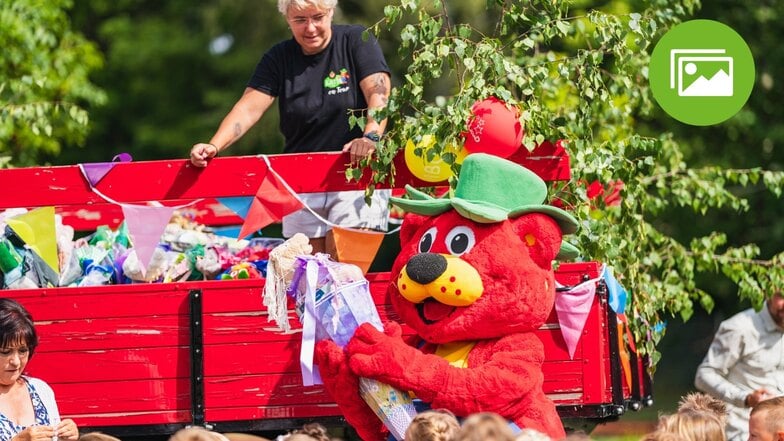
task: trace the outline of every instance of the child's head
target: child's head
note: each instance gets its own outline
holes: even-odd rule
[[[211,431],[201,427],[188,427],[178,431],[168,439],[171,441],[229,441],[226,437],[219,433]]]
[[[429,410],[418,414],[412,421],[405,433],[404,437],[406,441],[448,441],[452,440],[460,429],[459,423],[456,417],[449,411],[444,409],[442,410]]]
[[[79,441],[120,441],[120,439],[110,435],[99,432],[92,432],[83,434],[79,437]]]
[[[534,429],[528,428],[524,428],[516,435],[515,441],[551,441],[550,437],[547,435]]]
[[[718,441],[725,441],[726,437],[722,420],[715,413],[702,410],[697,410],[683,409],[673,414],[660,417],[657,427],[656,432],[671,434],[675,435],[684,441],[701,441],[705,440]]]
[[[723,401],[715,398],[707,394],[698,392],[693,392],[683,396],[679,402],[678,412],[689,410],[696,411],[702,411],[711,413],[717,416],[722,423],[726,423],[727,415],[727,406]]]
[[[330,437],[325,427],[318,423],[309,423],[302,426],[302,428],[293,431],[283,438],[287,441],[330,441]]]
[[[458,441],[514,441],[515,436],[506,420],[497,414],[490,412],[480,412],[469,416],[463,423],[461,429],[455,439]]]

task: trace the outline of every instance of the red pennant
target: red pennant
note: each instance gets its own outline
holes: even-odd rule
[[[284,216],[302,208],[303,205],[280,181],[275,174],[268,170],[252,202],[237,239],[241,239],[254,232],[270,224],[281,221]]]

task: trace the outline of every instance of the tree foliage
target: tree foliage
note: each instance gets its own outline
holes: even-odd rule
[[[3,55],[0,59],[0,165],[36,165],[43,154],[57,154],[64,145],[84,142],[88,126],[88,107],[104,102],[104,94],[88,78],[90,73],[101,66],[102,59],[95,45],[87,41],[79,34],[73,31],[65,11],[70,5],[70,0],[16,0],[1,2],[0,7],[0,45],[3,49]]]
[[[369,162],[377,182],[389,178],[393,172],[392,159],[409,139],[416,140],[427,134],[434,135],[438,146],[429,153],[451,164],[455,159],[442,148],[460,140],[473,102],[493,95],[523,109],[521,118],[526,131],[525,146],[530,149],[545,140],[566,139],[572,160],[573,180],[553,185],[553,193],[581,220],[581,229],[573,240],[586,258],[612,264],[635,300],[626,307],[638,341],[655,362],[659,359],[655,347],[665,330],[664,321],[673,314],[687,320],[697,304],[711,311],[714,299],[696,282],[700,274],[723,274],[737,284],[739,294],[759,307],[770,290],[784,281],[784,253],[762,260],[757,244],[728,245],[726,234],[716,231],[683,242],[661,227],[660,217],[675,206],[690,209],[692,222],[698,223],[715,209],[725,209],[738,216],[748,211],[749,203],[736,189],[759,184],[779,198],[784,184],[784,173],[757,167],[734,169],[712,164],[687,165],[682,148],[670,132],[646,134],[654,107],[647,81],[648,58],[656,39],[674,25],[691,16],[699,6],[698,1],[652,1],[639,10],[570,9],[569,3],[542,0],[525,2],[490,0],[487,7],[498,20],[487,29],[452,21],[448,2],[404,0],[384,8],[385,17],[373,29],[381,39],[398,37],[384,34],[398,23],[405,23],[399,33],[399,54],[406,68],[400,85],[394,89],[387,108],[376,117],[389,116],[393,127],[386,137],[377,160]],[[622,204],[612,207],[587,196],[585,182],[609,183],[623,181]],[[445,78],[451,79],[454,88],[448,96],[430,96],[427,89]],[[348,177],[357,177],[360,170],[349,170]]]

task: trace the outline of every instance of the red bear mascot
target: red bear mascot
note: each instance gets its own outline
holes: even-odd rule
[[[462,417],[481,411],[494,411],[521,428],[533,428],[559,440],[565,432],[553,404],[542,391],[544,347],[534,332],[544,323],[554,304],[555,288],[552,260],[575,253],[576,249],[562,243],[562,235],[576,231],[577,221],[561,209],[544,204],[547,190],[543,180],[526,168],[498,157],[479,153],[466,157],[453,198],[433,198],[412,188],[407,188],[408,199],[393,198],[393,203],[414,214],[406,214],[401,231],[401,252],[393,266],[389,298],[403,322],[413,329],[419,342],[405,343],[398,323],[388,322],[383,333],[366,324],[359,327],[344,351],[328,339],[317,344],[315,356],[326,387],[349,422],[365,441],[386,439],[386,432],[381,422],[358,395],[358,377],[368,377],[411,393],[434,408],[445,408]]]

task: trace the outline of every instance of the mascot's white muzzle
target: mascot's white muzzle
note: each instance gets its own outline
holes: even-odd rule
[[[467,262],[456,256],[433,253],[421,253],[413,256],[399,274],[397,282],[397,288],[401,295],[412,303],[423,303],[427,298],[432,298],[443,304],[458,307],[469,306],[483,295],[483,285],[480,275],[476,269]]]

